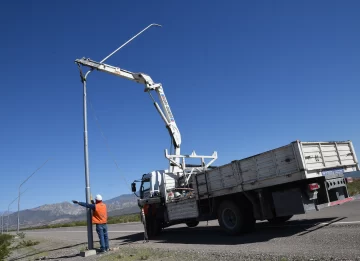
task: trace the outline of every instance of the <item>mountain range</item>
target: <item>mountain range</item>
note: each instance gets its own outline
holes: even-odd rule
[[[52,224],[61,223],[65,223],[73,221],[86,220],[86,210],[84,207],[74,204],[71,202],[62,202],[60,203],[43,205],[32,209],[21,210],[19,214],[20,218],[20,226],[21,228]],[[132,194],[125,194],[105,201],[108,211],[108,216],[115,216],[127,214],[139,213],[139,208],[137,204],[137,197]],[[17,225],[17,212],[9,214],[9,229],[14,229]],[[7,214],[4,215],[4,227],[7,227]],[[1,219],[0,224],[1,226]]]

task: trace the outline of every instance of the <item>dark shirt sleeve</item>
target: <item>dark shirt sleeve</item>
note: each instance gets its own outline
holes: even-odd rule
[[[95,210],[95,204],[88,204],[84,202],[79,202],[78,204],[84,207],[89,208],[93,210]]]

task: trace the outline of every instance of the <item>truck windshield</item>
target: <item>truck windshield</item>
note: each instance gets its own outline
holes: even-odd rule
[[[148,197],[150,192],[150,179],[146,179],[148,180],[143,180],[141,184],[140,197],[141,198]]]

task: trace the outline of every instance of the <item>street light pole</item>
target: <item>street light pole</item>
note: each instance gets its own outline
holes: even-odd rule
[[[89,70],[84,76],[80,67],[80,64],[79,66],[81,81],[83,84],[83,112],[84,134],[84,147],[85,181],[85,185],[86,203],[90,204],[90,180],[89,167],[88,146],[88,142],[87,119],[87,89],[86,84],[87,78],[89,74],[93,70]],[[91,210],[87,208],[87,223],[88,245],[88,250],[93,249],[93,242],[92,221]],[[162,27],[158,24],[150,24],[119,47],[103,59],[101,63],[105,62],[105,61],[138,36],[148,29],[153,26],[157,26]]]
[[[19,233],[20,223],[19,213],[20,211],[20,200],[21,192],[20,194],[21,186],[29,179],[40,169],[49,161],[49,159],[45,161],[46,162],[42,164],[44,165],[42,165],[37,169],[24,181],[20,184],[18,192],[18,205],[17,222],[17,233]]]
[[[87,95],[86,82],[86,78],[91,71],[88,71],[85,76],[86,77],[82,77],[83,89],[83,111],[84,133],[84,153],[85,175],[85,185],[86,203],[90,205],[90,187],[89,170],[88,149],[88,141],[87,120]],[[94,249],[93,248],[93,238],[91,213],[91,209],[87,208],[86,207],[87,217],[87,223],[88,245],[88,250]]]
[[[5,212],[3,213],[2,214],[2,227],[1,234],[5,233],[4,232],[4,218],[3,218],[6,212]]]
[[[16,197],[8,206],[7,217],[7,234],[9,230],[9,223],[10,209],[11,204],[15,202],[19,197],[20,196]],[[21,195],[26,192],[27,189],[20,194]]]

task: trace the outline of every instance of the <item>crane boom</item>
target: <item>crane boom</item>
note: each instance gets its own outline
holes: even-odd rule
[[[92,70],[96,69],[96,70],[109,73],[113,75],[137,82],[145,85],[145,92],[148,92],[151,96],[150,91],[156,91],[161,104],[163,108],[163,111],[160,107],[157,102],[153,99],[155,108],[156,108],[165,123],[170,135],[172,139],[175,150],[175,155],[180,155],[181,135],[176,123],[163,89],[161,83],[156,83],[152,80],[150,76],[143,73],[135,73],[116,67],[102,63],[97,62],[87,58],[75,59],[75,62],[79,65],[90,67]]]

